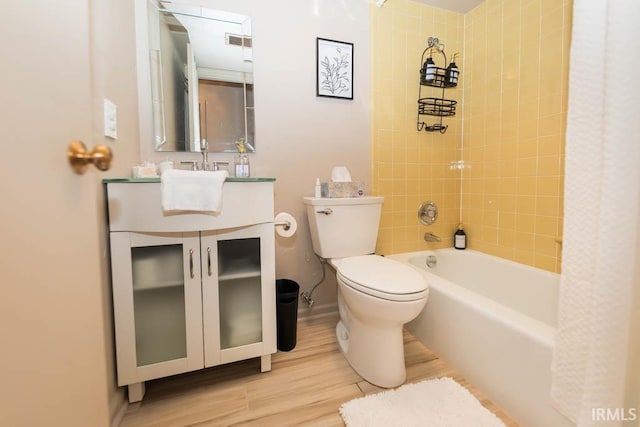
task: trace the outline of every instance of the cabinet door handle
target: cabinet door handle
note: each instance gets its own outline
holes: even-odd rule
[[[207,249],[207,260],[208,272],[208,276],[212,276],[211,263],[211,249],[209,246]]]
[[[193,251],[191,248],[189,251],[189,258],[190,276],[192,280],[195,276],[194,277],[193,264]]]

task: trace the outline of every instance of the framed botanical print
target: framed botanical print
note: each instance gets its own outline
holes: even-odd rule
[[[318,97],[326,97],[348,99],[353,100],[353,43],[343,42],[321,38],[317,38],[317,75],[316,92]]]

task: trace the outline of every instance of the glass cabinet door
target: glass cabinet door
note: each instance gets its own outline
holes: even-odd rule
[[[173,233],[155,234],[120,232],[111,233],[113,283],[118,373],[119,384],[124,385],[197,369],[203,367],[203,359],[199,233]]]
[[[270,222],[241,228],[212,232],[201,232],[203,276],[203,312],[205,355],[205,366],[212,366],[258,356],[275,353],[275,271],[273,226]]]
[[[136,351],[136,366],[142,366],[187,357],[185,306],[185,287],[183,263],[183,244],[173,244],[172,245],[136,247],[131,247],[133,304],[134,312]]]
[[[218,240],[217,245],[218,279],[220,312],[219,316],[220,326],[220,345],[221,349],[237,347],[262,341],[262,297],[260,247],[260,237],[226,240]]]

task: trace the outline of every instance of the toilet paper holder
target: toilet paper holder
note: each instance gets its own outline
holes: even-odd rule
[[[287,238],[292,237],[296,233],[297,229],[297,223],[295,218],[290,214],[285,212],[281,212],[276,215],[273,223],[275,231],[279,236]]]
[[[288,231],[291,227],[291,222],[289,221],[280,221],[278,222],[274,222],[274,226],[282,226],[285,231]]]

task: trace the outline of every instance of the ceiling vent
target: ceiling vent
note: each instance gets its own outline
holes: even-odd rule
[[[226,38],[226,44],[229,45],[252,47],[252,38],[250,37],[239,35],[227,33],[225,36]]]

